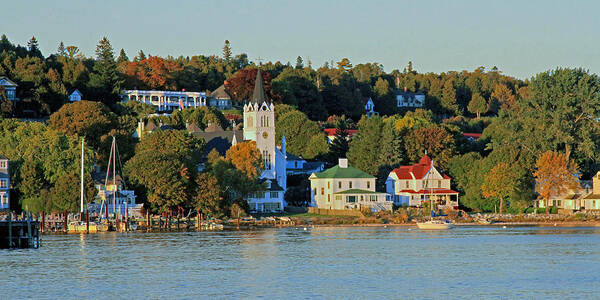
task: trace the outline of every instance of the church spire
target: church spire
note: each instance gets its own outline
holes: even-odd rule
[[[264,102],[266,102],[266,100],[263,83],[260,66],[257,71],[257,73],[255,81],[255,85],[251,101],[252,104],[256,103],[260,105]]]

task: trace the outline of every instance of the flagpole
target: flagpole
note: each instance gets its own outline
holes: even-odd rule
[[[84,208],[84,150],[85,138],[86,137],[82,138],[81,161],[81,177],[80,196],[80,213],[83,214]]]

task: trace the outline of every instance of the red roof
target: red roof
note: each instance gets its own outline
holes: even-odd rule
[[[326,128],[322,130],[329,136],[333,136],[336,135],[337,129],[338,128]],[[356,134],[358,130],[354,129],[348,129],[348,135],[351,136],[352,136]]]
[[[402,193],[421,194],[426,194],[424,195],[431,194],[458,194],[458,192],[450,189],[436,189],[428,190],[430,189],[424,190],[423,189],[418,191],[410,190],[403,190],[399,191]]]
[[[480,133],[463,133],[463,137],[464,136],[468,138],[477,139],[481,138],[482,134]]]
[[[424,155],[418,163],[410,166],[402,166],[393,170],[393,172],[397,174],[398,179],[407,180],[413,179],[413,175],[415,179],[424,179],[425,176],[430,168],[431,164],[431,159],[428,155]],[[443,179],[451,179],[447,174],[443,174]]]

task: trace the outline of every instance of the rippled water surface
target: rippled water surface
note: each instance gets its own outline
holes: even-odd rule
[[[270,229],[251,231],[240,231],[177,233],[111,233],[91,235],[52,235],[43,237],[43,247],[37,250],[0,250],[0,298],[94,298],[111,299],[204,298],[330,299],[469,298],[476,299],[499,298],[517,298],[598,299],[600,295],[600,228],[492,228],[470,227],[438,232],[423,232],[413,228],[353,227],[325,227],[304,229],[300,228]]]

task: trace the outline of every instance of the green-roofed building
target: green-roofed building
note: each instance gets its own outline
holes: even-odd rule
[[[313,173],[309,178],[311,182],[311,206],[319,208],[330,209],[356,209],[369,208],[373,211],[386,210],[391,210],[393,205],[391,198],[388,194],[375,191],[375,177],[363,171],[348,165],[347,159],[340,159],[339,164],[333,167],[317,173]]]

